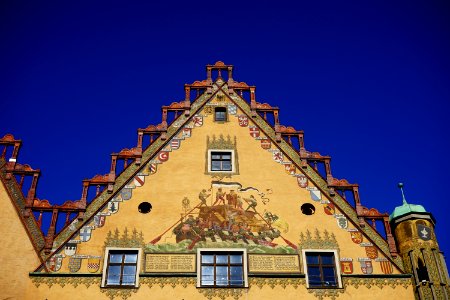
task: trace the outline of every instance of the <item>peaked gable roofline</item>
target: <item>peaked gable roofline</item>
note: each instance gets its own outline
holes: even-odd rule
[[[233,66],[219,61],[213,65],[207,65],[207,79],[202,81],[196,81],[192,84],[185,84],[185,100],[162,107],[162,122],[157,125],[150,125],[144,129],[139,128],[137,146],[131,149],[124,149],[120,152],[111,154],[111,168],[108,174],[84,180],[81,200],[64,204],[74,208],[73,212],[77,212],[79,221],[76,225],[69,228],[68,224],[56,235],[51,230],[47,233],[45,246],[41,250],[41,257],[49,258],[48,254],[56,252],[113,197],[124,187],[126,183],[138,173],[142,164],[145,164],[164,147],[168,140],[178,133],[181,129],[203,106],[210,99],[216,94],[221,91],[254,121],[301,170],[307,176],[316,183],[325,195],[346,214],[355,226],[360,228],[395,264],[399,269],[403,269],[401,261],[397,256],[395,245],[389,225],[388,214],[382,214],[374,209],[369,209],[361,205],[357,184],[350,184],[345,179],[341,180],[335,179],[331,173],[330,157],[321,155],[317,152],[310,152],[305,149],[303,131],[281,125],[279,121],[279,108],[266,103],[257,103],[255,93],[256,87],[248,85],[244,82],[235,82],[232,76]],[[383,220],[387,234],[387,242],[364,220],[368,217]],[[87,190],[93,186],[97,186],[97,195],[87,206]],[[351,206],[345,198],[345,191],[352,191],[356,209]],[[118,160],[124,160],[125,169],[118,175],[116,166]],[[317,164],[323,164],[325,168],[325,178],[320,175],[317,168]],[[144,151],[143,136],[150,136],[150,144]],[[221,73],[224,69],[228,71],[228,81],[224,81]],[[56,217],[62,207],[53,206],[48,203],[49,208],[56,209]],[[291,139],[298,139],[299,149],[294,147]],[[270,124],[267,118],[268,113],[273,116],[274,124]],[[213,84],[212,75],[213,71],[217,71],[217,78]],[[247,92],[251,95],[249,101],[244,98],[243,92]],[[195,99],[191,102],[191,92],[197,92]],[[51,227],[55,227],[54,221],[55,211],[53,211]],[[17,171],[10,168],[5,171],[13,174]],[[32,210],[36,209],[33,202],[28,208]],[[98,185],[106,187],[101,192]],[[129,159],[134,163],[128,164]],[[173,115],[170,121],[169,114]],[[343,191],[342,196],[338,193]]]

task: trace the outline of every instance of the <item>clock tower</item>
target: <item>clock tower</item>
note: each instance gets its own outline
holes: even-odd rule
[[[405,271],[412,274],[415,287],[415,291],[417,299],[450,299],[449,276],[443,254],[439,248],[434,230],[436,222],[431,213],[427,212],[422,205],[416,205],[407,203],[403,191],[403,184],[399,183],[403,199],[403,205],[396,207],[394,211],[390,216],[391,227],[393,228],[399,251],[404,263]]]

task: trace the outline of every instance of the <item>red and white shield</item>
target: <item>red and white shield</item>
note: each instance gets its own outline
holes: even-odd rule
[[[328,215],[334,215],[335,213],[335,208],[334,204],[330,203],[328,203],[324,205],[324,212]]]
[[[180,145],[180,140],[178,139],[172,139],[170,143],[171,149],[174,150],[175,150],[179,149]]]
[[[152,164],[149,165],[149,168],[148,168],[151,175],[155,174],[157,171],[157,164],[152,163]]]
[[[238,118],[239,125],[242,127],[247,127],[249,123],[248,118],[248,117],[244,115],[240,115]]]
[[[169,158],[169,152],[165,151],[161,151],[160,153],[159,151],[158,157],[159,161],[164,162],[168,160]]]
[[[283,154],[281,152],[277,151],[275,152],[273,152],[273,158],[276,162],[280,163],[283,162]]]
[[[62,257],[58,257],[52,256],[46,263],[46,265],[49,270],[53,272],[55,272],[59,271],[62,265]]]
[[[199,127],[201,127],[203,124],[203,117],[201,116],[194,116],[193,118],[193,122],[194,126]]]
[[[271,148],[271,141],[268,139],[262,139],[261,142],[261,147],[266,150],[267,150]]]
[[[138,176],[135,176],[133,180],[133,184],[137,187],[140,187],[144,185],[145,181],[145,176],[141,175],[136,175]]]
[[[250,132],[250,135],[254,138],[256,138],[260,136],[260,131],[258,127],[254,126],[250,126],[249,128]]]
[[[285,170],[287,174],[294,175],[296,171],[296,168],[294,164],[290,163],[285,165]]]
[[[308,180],[306,176],[304,175],[299,175],[297,178],[298,185],[302,188],[306,188],[308,185]]]

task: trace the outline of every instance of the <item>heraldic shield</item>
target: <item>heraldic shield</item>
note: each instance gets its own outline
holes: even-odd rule
[[[353,272],[353,261],[341,261],[341,269],[344,274],[352,274]]]
[[[365,248],[367,257],[373,259],[378,258],[378,251],[376,247],[374,246],[366,246]]]
[[[70,272],[73,273],[78,272],[81,266],[82,260],[82,258],[72,257],[70,257],[68,267]]]
[[[417,231],[419,238],[425,241],[427,241],[431,239],[431,228],[422,224],[417,223]]]
[[[62,265],[62,262],[63,258],[61,257],[56,257],[54,256],[50,258],[46,263],[47,268],[52,272],[56,272],[59,271]]]
[[[88,270],[90,273],[94,273],[98,271],[100,267],[100,258],[88,258],[88,262],[87,264]]]
[[[384,274],[392,274],[393,272],[393,268],[392,264],[388,261],[386,260],[382,260],[384,261],[380,261],[380,265],[381,269]]]
[[[308,180],[306,176],[304,175],[299,175],[297,178],[298,185],[302,188],[306,188],[308,185]]]
[[[363,236],[361,232],[357,231],[352,231],[351,233],[350,231],[352,241],[357,244],[360,244],[363,240]]]
[[[373,268],[372,261],[368,260],[370,261],[362,261],[360,262],[361,268],[361,270],[363,274],[372,274],[373,270]]]
[[[241,115],[238,118],[238,122],[241,127],[247,127],[249,123],[248,118],[247,116]]]

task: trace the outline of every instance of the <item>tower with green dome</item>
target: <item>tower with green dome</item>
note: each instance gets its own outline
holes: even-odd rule
[[[403,183],[398,183],[402,193],[403,204],[395,208],[393,213],[389,217],[391,226],[394,232],[399,254],[403,260],[406,272],[410,272],[413,276],[415,287],[416,297],[421,300],[430,299],[450,299],[450,283],[449,276],[444,257],[439,248],[434,230],[435,226],[435,220],[431,213],[427,212],[422,205],[416,205],[407,203],[403,190]]]

